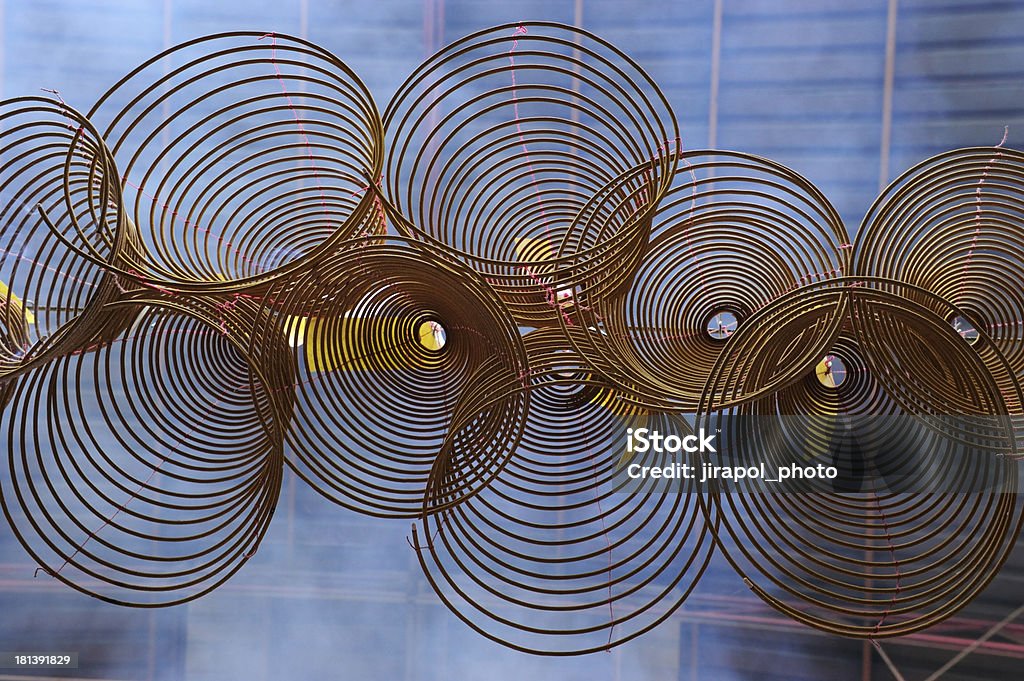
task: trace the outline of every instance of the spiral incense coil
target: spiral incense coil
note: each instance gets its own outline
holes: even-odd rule
[[[985,588],[1007,559],[1024,524],[1024,506],[1017,491],[1016,442],[1004,399],[993,373],[1013,374],[1005,360],[988,366],[982,357],[999,358],[995,347],[977,352],[934,310],[954,307],[921,289],[903,285],[904,297],[893,293],[893,282],[869,282],[850,278],[792,292],[775,305],[789,319],[798,298],[808,310],[820,304],[829,310],[836,295],[849,297],[842,326],[829,340],[826,360],[842,360],[845,374],[841,382],[825,381],[813,361],[806,363],[802,378],[720,409],[715,400],[729,400],[737,393],[749,393],[742,381],[712,380],[705,394],[702,413],[720,425],[732,465],[834,465],[843,473],[839,479],[779,487],[773,494],[749,479],[727,490],[714,480],[709,485],[705,509],[724,555],[758,597],[790,617],[826,632],[871,639],[905,634],[931,626],[955,613]],[[775,363],[776,345],[744,343],[743,330],[731,339],[719,364],[743,374],[758,365]],[[784,330],[788,324],[773,324],[771,306],[750,321]],[[910,299],[930,299],[927,306]],[[1019,384],[1013,402],[1021,400]]]
[[[856,249],[855,275],[876,276],[920,286],[963,310],[962,319],[949,319],[966,333],[984,330],[1014,368],[1017,378],[1024,379],[1024,296],[1024,162],[1023,152],[999,146],[955,150],[929,158],[897,178],[874,203],[864,220]]]
[[[741,153],[716,151],[691,151],[672,156],[676,166],[672,187],[657,208],[643,261],[622,297],[593,296],[588,288],[580,291],[563,322],[588,331],[575,348],[620,388],[652,406],[671,407],[688,413],[694,410],[728,336],[744,326],[755,312],[780,296],[807,283],[839,276],[848,269],[850,250],[844,226],[830,203],[805,178],[777,163]],[[752,332],[782,341],[768,324]],[[714,321],[724,319],[722,334],[715,334]]]
[[[507,463],[488,485],[438,514],[429,508],[412,535],[423,570],[437,593],[456,614],[479,633],[519,651],[553,655],[581,654],[606,649],[641,635],[669,617],[695,586],[710,560],[713,544],[704,523],[694,488],[683,493],[663,493],[646,484],[628,492],[622,489],[621,470],[625,462],[624,424],[639,423],[667,429],[676,417],[641,413],[601,392],[607,387],[566,345],[557,329],[541,329],[525,336],[531,371],[528,383],[520,388],[531,394],[525,429]],[[477,374],[481,387],[490,385],[488,376]]]
[[[328,251],[336,241],[384,230],[382,208],[372,185],[380,175],[382,164],[382,132],[380,119],[369,91],[348,67],[330,52],[298,38],[272,33],[233,32],[199,38],[171,48],[133,70],[100,98],[89,114],[119,162],[127,213],[142,233],[146,248],[136,266],[140,283],[198,292],[239,291],[284,277]]]
[[[604,187],[634,167],[643,165],[647,171],[633,218],[614,235],[620,257],[627,256],[646,239],[644,218],[670,183],[673,169],[666,153],[679,145],[678,125],[662,93],[640,67],[614,47],[590,33],[555,23],[507,24],[475,33],[446,46],[414,71],[392,99],[383,117],[388,145],[384,190],[402,218],[397,220],[397,227],[420,239],[447,244],[490,280],[520,322],[534,326],[553,323],[564,305],[568,305],[579,274],[564,271],[567,262],[555,257],[581,209]]]
[[[496,377],[525,375],[528,367],[520,333],[503,303],[477,274],[434,247],[413,248],[407,240],[370,237],[344,243],[338,251],[295,279],[270,290],[264,301],[265,309],[278,313],[277,322],[263,326],[256,335],[274,341],[283,332],[289,340],[297,372],[291,429],[287,432],[288,460],[298,474],[331,501],[367,514],[392,517],[416,517],[422,508],[424,483],[445,436],[461,392],[476,368],[489,361]],[[496,428],[503,433],[522,420],[523,405],[517,397],[493,411],[484,432]]]
[[[26,97],[0,102],[0,239],[0,379],[20,373],[46,359],[80,349],[84,344],[115,337],[131,322],[131,311],[101,312],[101,306],[118,298],[121,287],[116,277],[106,272],[103,265],[118,265],[125,250],[135,240],[129,225],[120,220],[119,193],[113,162],[99,134],[83,116],[56,98]]]
[[[259,306],[243,300],[229,307],[219,301],[197,298],[186,300],[140,298],[115,304],[135,308],[137,322],[118,339],[92,352],[61,356],[28,372],[18,384],[13,402],[3,416],[8,447],[0,497],[6,516],[17,537],[45,572],[75,589],[115,604],[139,606],[172,605],[203,596],[234,574],[256,550],[270,522],[281,488],[284,423],[277,400],[291,384],[286,375],[271,370],[287,366],[263,353],[261,369],[246,352],[246,332],[258,323]],[[286,361],[286,347],[277,348]]]

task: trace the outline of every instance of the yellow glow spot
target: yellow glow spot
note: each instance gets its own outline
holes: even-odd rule
[[[9,305],[14,317],[19,317],[23,315],[26,325],[32,325],[35,323],[35,315],[31,310],[24,306],[21,300],[14,294],[10,290],[6,283],[0,281],[0,305],[4,306]]]
[[[517,259],[524,262],[544,262],[554,259],[554,250],[552,244],[546,239],[538,239],[526,237],[518,237],[515,243],[515,250]]]
[[[417,336],[418,340],[423,347],[432,351],[437,351],[443,349],[447,341],[446,332],[443,326],[435,321],[425,321],[420,324],[417,330]]]
[[[306,367],[313,372],[384,370],[408,368],[419,366],[423,359],[403,349],[400,339],[408,339],[410,321],[391,317],[373,318],[363,318],[346,315],[343,320],[312,317],[290,316],[284,321],[290,347],[304,349],[299,355],[304,356]],[[369,346],[358,344],[354,347],[347,343],[345,338],[372,337],[391,340],[392,345],[385,351],[368,352]],[[429,349],[434,349],[431,344],[443,347],[445,340],[443,327],[437,324],[441,334],[439,340],[429,333],[429,337],[420,336],[419,342]]]

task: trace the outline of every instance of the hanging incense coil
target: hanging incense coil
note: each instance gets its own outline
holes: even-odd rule
[[[898,177],[874,203],[863,221],[857,247],[854,273],[859,276],[878,276],[922,287],[962,309],[962,320],[949,319],[967,333],[983,329],[1013,367],[1018,379],[1024,378],[1024,283],[1024,152],[999,146],[958,149],[927,159]]]
[[[290,384],[286,348],[278,347],[276,360],[265,345],[260,356],[247,355],[247,334],[258,322],[259,306],[243,299],[229,306],[215,299],[137,298],[114,305],[133,308],[138,321],[118,339],[94,351],[61,356],[28,372],[17,385],[13,403],[4,413],[3,431],[10,433],[0,500],[15,535],[45,572],[73,588],[111,603],[139,606],[172,605],[200,597],[228,579],[255,553],[272,517],[280,490],[285,409],[279,403]]]
[[[632,255],[646,241],[646,219],[671,180],[673,169],[665,154],[679,145],[678,125],[663,95],[639,66],[610,44],[587,32],[559,24],[534,22],[494,27],[457,40],[431,57],[412,73],[392,99],[384,115],[388,151],[384,185],[387,198],[396,207],[398,228],[419,239],[446,244],[487,277],[520,322],[534,326],[554,323],[584,273],[566,270],[567,262],[557,256],[579,212],[605,186],[639,165],[647,170],[630,219],[602,237],[616,244],[605,257],[604,272],[616,271],[616,260]]]
[[[380,176],[382,164],[382,133],[379,115],[368,90],[345,64],[327,50],[301,39],[274,33],[233,32],[207,36],[174,46],[140,65],[104,94],[88,114],[101,131],[119,165],[127,213],[141,231],[146,248],[134,265],[141,283],[197,292],[240,291],[286,276],[321,256],[340,240],[384,230],[383,215],[373,184]]]
[[[412,534],[422,568],[438,595],[460,618],[481,634],[519,651],[555,655],[581,654],[610,648],[641,635],[669,617],[695,586],[710,560],[713,544],[703,521],[694,486],[685,492],[665,493],[648,484],[626,490],[621,469],[632,460],[625,455],[624,424],[632,423],[667,429],[669,423],[686,424],[673,416],[652,414],[618,401],[603,382],[565,343],[557,329],[541,329],[525,336],[531,369],[529,381],[518,388],[531,394],[524,430],[507,462],[488,485],[439,512],[429,502],[437,496],[429,490],[423,516]],[[486,395],[493,384],[488,375],[478,374],[477,406],[505,397],[502,393]]]
[[[299,476],[332,501],[366,514],[391,517],[416,517],[422,507],[424,485],[466,383],[477,368],[488,362],[494,377],[526,375],[528,366],[519,331],[501,300],[479,275],[435,247],[412,247],[407,240],[370,237],[349,242],[295,280],[271,289],[263,302],[267,311],[277,311],[277,322],[262,327],[257,336],[275,341],[282,332],[289,340],[297,374],[291,427],[287,434],[288,461]],[[517,397],[497,407],[487,418],[480,437],[506,433],[521,421],[525,404]]]
[[[1004,395],[1014,396],[1014,384],[1024,380],[1024,282],[1024,152],[997,146],[954,150],[929,158],[902,174],[877,198],[863,221],[855,257],[855,275],[880,277],[919,286],[958,308],[956,314],[941,306],[935,309],[972,344],[979,334],[986,336],[1012,368],[1013,377],[996,374]],[[1016,425],[1018,441],[1024,443],[1024,405],[1007,404]],[[927,306],[931,302],[927,297],[914,299]]]
[[[41,362],[117,336],[132,320],[132,312],[122,309],[112,312],[101,312],[102,306],[119,298],[123,286],[116,276],[106,271],[105,266],[120,266],[124,254],[138,238],[121,218],[116,169],[103,140],[85,117],[56,98],[28,97],[0,102],[0,150],[5,161],[0,169],[0,379],[14,376]]]
[[[770,487],[748,479],[729,487],[712,480],[705,508],[722,552],[756,595],[790,617],[826,632],[864,638],[897,636],[929,627],[958,611],[988,584],[1008,557],[1024,524],[1024,507],[1017,493],[1016,440],[1006,404],[1020,402],[1021,390],[1005,399],[994,375],[1013,376],[993,345],[976,353],[935,309],[956,308],[921,289],[903,286],[905,297],[892,292],[893,282],[845,279],[793,292],[760,313],[730,341],[719,363],[738,378],[709,381],[702,408],[707,427],[720,426],[728,465],[749,466],[765,462],[772,471],[792,461],[801,466],[832,465],[842,474],[837,478]],[[823,382],[814,361],[806,362],[804,376],[749,400],[750,388],[742,385],[751,367],[775,362],[775,346],[743,341],[755,326],[781,329],[813,319],[792,313],[799,299],[802,309],[830,308],[838,296],[850,298],[840,309],[845,321],[828,339],[826,358],[842,358],[847,377],[839,384]],[[927,306],[910,299],[929,299]]]
[[[578,350],[618,387],[650,406],[693,412],[727,337],[743,326],[755,312],[787,292],[808,283],[841,275],[848,269],[850,250],[845,229],[834,208],[807,180],[791,170],[769,160],[735,152],[693,151],[671,156],[677,167],[671,189],[657,207],[643,261],[622,297],[603,297],[581,289],[563,323],[589,332],[571,338]],[[715,318],[729,317],[730,321],[719,338],[709,328]],[[780,340],[768,327],[755,332]]]

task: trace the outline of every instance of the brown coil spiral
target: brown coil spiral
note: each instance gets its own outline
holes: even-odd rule
[[[1008,557],[1024,522],[1024,508],[1018,490],[1014,433],[995,375],[1013,375],[1005,360],[991,368],[946,321],[957,309],[923,290],[847,278],[793,292],[757,316],[729,342],[722,358],[718,384],[709,382],[701,412],[721,426],[736,465],[753,466],[765,461],[772,468],[788,463],[836,465],[844,473],[837,481],[809,483],[771,494],[749,479],[728,490],[716,481],[708,485],[707,508],[723,553],[755,593],[784,614],[828,632],[873,639],[904,634],[925,628],[955,613],[983,589]],[[813,369],[763,395],[742,384],[754,366],[773,363],[799,334],[792,327],[812,324],[834,329],[812,352],[843,359],[845,380],[830,386]],[[834,310],[844,321],[840,328],[795,312],[797,308]],[[760,328],[775,328],[772,337],[757,332]],[[832,308],[837,297],[848,298],[845,305]],[[929,299],[929,306],[911,299]]]
[[[382,207],[372,186],[381,174],[383,154],[381,121],[371,95],[354,73],[334,55],[309,41],[274,33],[234,32],[197,38],[160,53],[129,73],[100,98],[88,115],[107,142],[120,169],[125,212],[140,230],[144,247],[133,253],[134,274],[141,283],[198,292],[238,291],[286,276],[329,251],[336,241],[384,230]]]
[[[984,329],[1012,365],[1018,378],[1024,376],[1024,259],[1024,152],[1002,147],[981,147],[947,152],[920,163],[893,182],[872,206],[862,224],[855,264],[855,276],[877,276],[922,287],[960,308],[965,321],[975,329]]]
[[[524,430],[508,459],[487,486],[440,511],[427,502],[419,529],[414,527],[413,540],[426,575],[441,598],[462,619],[482,634],[520,651],[555,655],[576,654],[606,649],[639,636],[669,617],[694,588],[709,561],[713,544],[702,517],[695,487],[684,493],[665,494],[647,485],[626,492],[619,478],[624,459],[624,423],[642,423],[667,429],[677,416],[646,413],[618,400],[575,353],[566,349],[564,337],[555,329],[540,329],[525,336],[531,371],[526,384],[503,386],[531,394]],[[505,398],[487,370],[474,376],[478,407]],[[434,476],[426,501],[435,499],[437,484],[446,489],[452,468],[443,451],[437,466],[447,474]]]
[[[370,237],[343,243],[338,251],[295,279],[270,290],[263,301],[266,323],[260,327],[256,342],[279,343],[283,331],[288,338],[297,379],[287,440],[288,460],[299,476],[336,503],[374,516],[417,517],[422,507],[424,484],[446,436],[455,406],[470,379],[480,367],[486,366],[488,380],[527,374],[528,364],[519,331],[504,305],[481,277],[440,250],[429,246],[414,248],[405,240]],[[477,436],[488,442],[508,435],[522,419],[526,404],[519,396],[514,396],[491,411]]]
[[[863,222],[855,266],[857,276],[878,276],[922,287],[960,308],[960,313],[948,319],[970,340],[982,329],[1012,366],[1016,381],[1024,380],[1024,230],[1024,153],[1001,146],[953,150],[926,160],[899,176],[875,202]],[[1014,394],[1013,381],[1000,384],[1005,394]],[[1017,423],[1019,437],[1024,438],[1024,419]],[[1019,404],[1011,413],[1022,414]]]
[[[119,218],[119,188],[114,164],[103,140],[89,121],[56,97],[26,97],[0,102],[0,222],[0,320],[0,377],[15,376],[34,365],[71,352],[92,343],[115,337],[131,320],[131,311],[101,312],[101,306],[118,299],[124,286],[104,266],[120,267],[124,255],[138,240],[130,225]]]
[[[562,323],[589,332],[570,336],[577,350],[619,387],[646,405],[693,413],[725,341],[707,332],[715,316],[731,315],[734,321],[726,336],[758,310],[785,293],[815,280],[838,276],[848,269],[850,251],[845,230],[834,208],[805,178],[774,162],[745,154],[716,151],[694,151],[671,155],[676,167],[673,183],[654,214],[649,242],[640,265],[623,296],[607,297],[582,290]]]
[[[286,347],[262,348],[260,354],[248,355],[249,337],[263,311],[249,300],[227,307],[220,301],[199,296],[183,299],[155,298],[143,293],[114,303],[112,313],[130,308],[137,319],[131,328],[99,349],[69,353],[31,370],[16,385],[12,405],[5,411],[2,424],[8,446],[0,500],[12,529],[41,567],[53,577],[81,591],[113,603],[139,606],[174,605],[206,594],[234,574],[256,550],[274,512],[281,485],[283,437],[288,424],[291,378]]]
[[[648,215],[672,179],[673,167],[666,155],[680,144],[677,123],[663,95],[639,66],[607,42],[585,31],[545,21],[498,26],[469,35],[445,47],[414,71],[392,99],[383,117],[388,146],[384,185],[388,199],[406,219],[396,218],[398,228],[423,240],[445,244],[487,277],[520,322],[533,326],[551,324],[571,305],[574,292],[587,277],[614,272],[618,283],[624,282],[630,268],[621,266],[622,259],[637,261],[638,249],[646,240]],[[578,226],[578,215],[601,189],[638,165],[631,196],[612,195],[629,203],[628,214],[596,231],[594,244],[575,239],[588,247],[586,267],[557,256]]]

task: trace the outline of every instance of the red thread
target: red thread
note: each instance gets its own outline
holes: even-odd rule
[[[690,214],[685,221],[683,232],[689,254],[697,269],[700,279],[702,292],[706,294],[707,288],[706,279],[701,260],[694,252],[692,240],[690,234],[690,225],[695,217],[697,193],[697,178],[693,166],[683,154],[685,150],[682,138],[678,136],[675,140],[677,157],[683,162],[691,179],[691,191]],[[666,140],[663,145],[658,146],[659,156],[663,151],[668,152],[670,143]]]
[[[322,185],[319,171],[306,130],[286,86],[276,58],[276,48],[277,42],[276,33],[272,32],[262,35],[259,40],[269,37],[271,38],[271,62],[274,68],[275,74],[296,123],[299,133],[305,144],[310,163],[321,199],[325,219],[330,225],[330,218],[324,189]]]
[[[540,194],[534,168],[521,126],[517,92],[517,82],[515,72],[516,65],[513,53],[518,44],[518,36],[527,34],[526,26],[520,25],[514,30],[512,44],[508,54],[509,63],[511,67],[509,71],[511,79],[512,88],[511,93],[515,126],[522,150],[526,158],[527,164],[534,189],[536,202],[540,209],[540,215],[543,221],[545,234],[549,232],[546,215]]]
[[[989,172],[998,159],[1003,156],[1002,147],[1007,140],[1009,126],[1004,126],[1004,135],[995,148],[1000,149],[984,168],[975,191],[975,229],[972,241],[962,270],[957,298],[957,305],[962,297],[967,271],[972,261],[974,253],[981,230],[982,212],[982,205],[981,201],[982,189]]]
[[[68,118],[73,118],[69,107],[63,99],[60,93],[57,89],[41,88],[42,91],[53,94],[60,104],[63,110],[61,113]],[[84,131],[84,125],[81,124],[76,128],[73,124],[69,123],[66,127],[76,133],[75,138],[76,139],[81,136]]]
[[[41,262],[33,259],[20,253],[15,254],[0,247],[0,255],[5,256],[11,255],[19,259],[42,267],[47,270],[72,280],[83,285],[94,288],[96,284],[83,280],[72,275],[57,269],[49,265],[45,265]]]
[[[227,326],[227,321],[223,313],[235,309],[241,294],[236,293],[231,300],[221,302],[214,305],[215,309],[221,313],[219,325],[220,332],[224,336],[230,335]]]
[[[387,220],[382,201],[378,192],[374,192],[374,205],[376,214],[385,234],[387,230]],[[373,184],[368,184],[352,192],[350,196],[356,196],[368,190],[375,185],[379,188],[382,182],[382,173]],[[368,237],[375,236],[376,233],[368,229],[362,232],[359,236]]]
[[[174,296],[176,293],[155,283],[150,283],[146,277],[141,273],[134,269],[129,269],[126,273],[138,279],[139,284],[147,288],[150,288],[169,296]]]
[[[894,607],[901,588],[901,573],[898,559],[896,558],[895,549],[890,532],[886,516],[881,505],[876,491],[874,497],[877,508],[882,520],[888,546],[895,570],[896,586],[889,604],[877,623],[874,628],[874,634],[877,635],[886,619]]]

